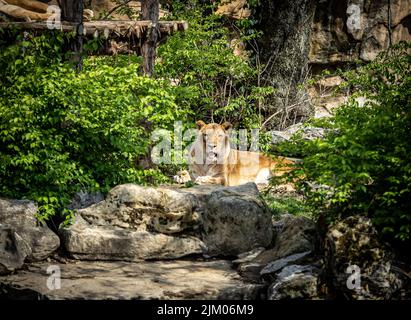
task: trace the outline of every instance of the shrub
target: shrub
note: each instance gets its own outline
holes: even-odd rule
[[[325,139],[306,142],[296,140],[280,147],[279,151],[290,150],[304,156],[304,163],[294,174],[305,189],[308,201],[317,212],[326,214],[329,221],[343,216],[358,214],[368,214],[377,226],[387,237],[402,240],[409,240],[411,236],[411,119],[410,111],[411,103],[410,47],[411,43],[402,43],[379,55],[373,62],[342,74],[346,79],[343,88],[349,88],[353,93],[348,102],[339,108],[335,116],[327,120],[327,127],[331,129]],[[359,106],[358,97],[366,100],[364,106]],[[307,180],[316,183],[317,187],[313,188],[312,184],[305,184]]]

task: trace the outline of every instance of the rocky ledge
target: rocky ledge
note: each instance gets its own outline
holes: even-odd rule
[[[143,262],[105,261],[71,261],[60,263],[55,261],[33,263],[25,270],[13,275],[0,277],[0,292],[9,298],[44,299],[56,300],[101,299],[224,299],[258,299],[262,285],[246,283],[231,266],[231,262],[223,260],[199,261],[184,260]],[[51,270],[59,270],[61,277],[60,283],[51,282]]]

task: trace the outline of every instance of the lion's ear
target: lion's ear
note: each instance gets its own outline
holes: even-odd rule
[[[229,122],[224,122],[222,125],[222,126],[224,129],[225,130],[230,130],[228,129],[232,128],[232,124]]]
[[[206,125],[204,121],[200,120],[199,119],[196,123],[198,129],[200,129]]]

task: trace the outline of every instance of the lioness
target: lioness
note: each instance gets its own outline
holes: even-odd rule
[[[191,180],[198,184],[220,184],[226,186],[233,186],[251,182],[258,184],[267,184],[269,178],[275,175],[280,175],[292,169],[291,165],[295,162],[294,161],[280,157],[273,159],[256,152],[241,151],[230,148],[230,144],[228,131],[231,127],[230,123],[226,122],[221,125],[216,123],[206,124],[201,120],[196,122],[199,133],[190,151],[189,168],[189,178],[187,173],[175,178],[177,182],[186,182]]]

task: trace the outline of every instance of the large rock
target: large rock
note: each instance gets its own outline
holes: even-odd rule
[[[319,269],[311,265],[291,265],[286,267],[279,273],[278,273],[276,281],[268,288],[268,300],[299,299],[319,299]]]
[[[402,284],[397,274],[392,271],[392,263],[388,252],[379,242],[377,233],[372,224],[370,219],[360,216],[353,216],[329,226],[325,241],[325,260],[327,267],[327,272],[331,280],[331,285],[335,289],[337,294],[340,294],[349,299],[390,299],[400,289]],[[357,273],[350,275],[349,271]],[[356,281],[358,287],[354,286]],[[351,270],[346,269],[351,266]]]
[[[203,239],[208,248],[208,253],[212,255],[220,254],[229,255],[236,255],[260,246],[265,247],[269,246],[272,240],[272,230],[270,227],[271,215],[265,203],[259,195],[259,191],[254,183],[250,183],[240,186],[220,189],[211,193],[206,205],[203,217]]]
[[[356,0],[341,1],[335,0],[326,0],[318,3],[312,25],[312,35],[310,41],[310,49],[309,58],[311,64],[329,66],[353,61],[359,58],[366,61],[374,60],[378,53],[388,48],[391,35],[391,43],[395,44],[401,41],[411,41],[411,34],[409,27],[411,16],[411,2],[407,0],[378,1]],[[347,27],[347,22],[352,22],[352,27]],[[354,18],[358,12],[358,19]],[[391,22],[387,20],[391,15]],[[391,26],[391,32],[388,27]]]
[[[26,200],[14,200],[0,199],[0,224],[11,228],[23,240],[24,240],[31,250],[31,253],[27,256],[27,260],[32,261],[37,261],[45,259],[49,256],[59,247],[60,243],[58,236],[49,229],[45,223],[39,222],[36,216],[38,209],[37,205],[34,202]]]
[[[261,277],[268,273],[274,273],[274,269],[277,271],[289,264],[294,263],[308,256],[316,250],[317,232],[315,223],[309,219],[304,217],[297,217],[287,214],[282,216],[280,220],[274,222],[274,244],[273,248],[263,251],[256,256],[239,264],[238,269],[239,273],[246,278],[252,281],[258,281]]]
[[[60,231],[65,247],[71,256],[81,259],[125,260],[133,261],[148,259],[167,259],[178,258],[186,255],[203,253],[209,255],[233,255],[270,244],[272,237],[270,222],[271,216],[259,194],[255,184],[247,184],[239,187],[199,186],[188,189],[177,189],[169,187],[150,188],[131,184],[116,186],[111,190],[104,201],[77,211],[74,224],[66,228],[62,227]]]
[[[175,261],[147,261],[138,263],[119,261],[69,261],[63,264],[55,261],[48,263],[42,262],[29,265],[26,270],[21,270],[18,274],[0,277],[0,298],[15,299],[25,299],[78,300],[90,299],[94,300],[141,299],[231,299],[256,299],[260,297],[261,285],[245,283],[231,267],[231,262],[222,260],[204,261],[193,261],[177,260]],[[61,281],[50,281],[51,270],[60,271]],[[59,276],[56,271],[53,276]]]
[[[17,269],[22,267],[26,258],[32,253],[31,249],[27,243],[9,226],[0,225],[0,274],[6,274],[14,271]]]
[[[265,265],[272,261],[295,254],[309,251],[314,252],[316,247],[317,235],[316,225],[313,221],[305,217],[300,216],[298,217],[288,214],[281,217],[278,221],[275,221],[273,225],[275,234],[274,247],[261,253],[255,260]]]

